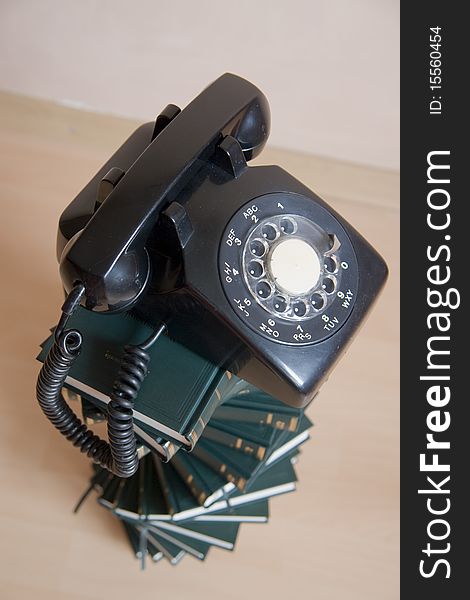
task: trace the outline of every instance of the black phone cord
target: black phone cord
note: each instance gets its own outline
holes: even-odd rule
[[[133,411],[134,403],[147,372],[147,368],[150,358],[146,351],[165,329],[164,324],[147,340],[142,344],[125,346],[120,368],[113,386],[108,409],[107,429],[109,442],[103,440],[91,431],[75,414],[65,401],[61,391],[67,377],[80,352],[82,344],[82,335],[77,329],[65,329],[66,322],[78,306],[85,289],[80,284],[71,291],[62,308],[62,316],[56,329],[54,342],[47,355],[38,377],[36,390],[38,402],[47,418],[71,443],[95,462],[120,477],[130,477],[137,471],[138,463],[137,445],[133,427]]]

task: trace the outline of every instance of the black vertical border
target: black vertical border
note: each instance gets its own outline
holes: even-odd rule
[[[405,599],[447,599],[470,597],[470,541],[468,537],[470,514],[470,493],[467,489],[470,478],[470,393],[466,383],[465,370],[470,373],[469,349],[470,327],[467,310],[467,282],[470,275],[470,193],[467,179],[470,174],[469,126],[467,93],[470,69],[470,25],[464,16],[464,7],[461,3],[432,1],[401,4],[401,340],[401,597]],[[427,362],[427,341],[432,332],[427,328],[426,317],[432,311],[427,304],[427,269],[431,264],[425,255],[429,244],[434,248],[447,242],[452,253],[450,261],[441,260],[440,265],[450,265],[452,275],[448,287],[457,287],[461,296],[461,306],[454,310],[448,310],[452,323],[450,330],[450,376],[451,400],[446,408],[451,414],[450,428],[435,438],[451,441],[450,450],[439,452],[441,463],[448,457],[451,466],[449,483],[451,508],[445,516],[451,527],[449,538],[440,542],[428,539],[427,526],[434,517],[429,514],[426,505],[427,496],[418,494],[418,489],[426,488],[426,474],[419,472],[419,455],[426,451],[427,415],[432,408],[426,401],[427,382],[419,381],[419,376],[425,374]],[[435,150],[450,150],[450,185],[446,186],[451,195],[451,224],[448,232],[434,232],[426,224],[428,210],[427,195],[431,188],[427,181],[427,153]],[[430,91],[429,80],[430,27],[442,27],[442,89],[440,93]],[[426,559],[426,570],[441,557],[450,562],[450,579],[445,577],[447,569],[441,564],[433,577],[423,578],[419,571],[420,560]],[[429,541],[436,549],[450,543],[450,552],[429,558],[422,552]],[[442,115],[429,115],[429,104],[433,94],[442,97]],[[447,474],[435,473],[436,482]],[[443,239],[445,234],[452,236],[449,241]]]

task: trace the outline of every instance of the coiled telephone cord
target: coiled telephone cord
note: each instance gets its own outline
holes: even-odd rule
[[[67,377],[80,352],[82,344],[82,335],[78,330],[65,328],[68,319],[79,305],[85,288],[80,284],[71,291],[62,308],[62,316],[55,331],[54,342],[39,373],[36,390],[38,402],[47,418],[71,443],[95,462],[120,477],[130,477],[137,471],[138,465],[137,445],[133,427],[133,413],[134,403],[146,374],[150,358],[147,351],[165,329],[164,324],[157,330],[142,344],[125,346],[120,368],[113,386],[111,397],[108,407],[108,417],[107,422],[108,442],[93,433],[75,414],[65,401],[61,391]]]

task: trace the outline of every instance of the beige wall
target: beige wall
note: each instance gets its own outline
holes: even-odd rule
[[[271,144],[312,153],[389,168],[398,168],[399,68],[398,0],[238,0],[234,1],[108,0],[0,0],[0,88],[72,104],[80,107],[144,119],[151,117],[169,101],[183,106],[209,82],[225,71],[231,71],[250,79],[268,95],[273,113]]]

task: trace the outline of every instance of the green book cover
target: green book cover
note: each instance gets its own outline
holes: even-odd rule
[[[290,414],[297,414],[304,409],[289,406],[272,396],[252,386],[245,392],[242,388],[237,394],[233,394],[227,399],[227,403],[236,406],[259,408],[272,411]]]
[[[233,550],[240,525],[239,523],[199,523],[193,522],[181,524],[181,523],[176,524],[172,522],[159,522],[157,527],[161,530],[177,533],[188,538],[205,542],[224,549]]]
[[[218,384],[212,393],[211,399],[202,410],[197,421],[186,438],[190,441],[190,447],[184,449],[191,450],[200,438],[211,419],[216,409],[221,403],[230,398],[231,391],[241,386],[245,383],[228,371],[226,371],[220,378]]]
[[[140,460],[139,471],[139,513],[142,518],[162,519],[167,520],[171,519],[163,492],[160,485],[153,457],[149,454]]]
[[[154,562],[157,562],[165,556],[163,549],[159,543],[154,540],[150,540],[145,529],[133,525],[125,521],[120,521],[122,522],[129,540],[134,551],[136,557],[141,560],[142,568],[144,568],[146,555],[148,554]]]
[[[112,510],[119,516],[125,515],[134,518],[139,518],[139,500],[140,478],[140,471],[137,471],[133,476],[121,480],[123,483],[123,487],[115,505]]]
[[[253,457],[246,454],[241,454],[236,451],[226,446],[208,440],[202,439],[193,452],[195,456],[215,470],[229,482],[233,482],[239,489],[243,490],[248,480],[256,469],[261,463]]]
[[[242,492],[238,490],[228,498],[228,503],[233,506],[238,506],[247,502],[252,502],[257,500],[271,497],[285,493],[295,491],[297,478],[290,457],[286,457],[274,465],[259,472],[257,476],[250,483],[249,490]]]
[[[158,528],[158,525],[153,525],[149,527],[150,531],[163,539],[176,545],[183,551],[200,560],[204,560],[206,557],[211,547],[211,544],[194,539],[191,539],[186,536],[181,535],[175,532],[164,531]]]
[[[165,540],[149,529],[149,528],[139,524],[134,525],[126,521],[123,521],[125,527],[128,534],[138,541],[140,547],[145,547],[152,560],[156,562],[164,557],[173,565],[178,563],[186,553],[174,544]],[[135,555],[141,558],[141,553]]]
[[[165,466],[164,471],[165,481],[165,485],[170,486],[172,491],[173,504],[172,519],[176,513],[177,514],[184,510],[194,508],[194,506],[200,506],[200,503],[196,499],[196,497],[178,472],[174,467],[172,461],[171,465]]]
[[[175,501],[174,507],[175,511],[171,516],[172,520],[181,521],[187,519],[191,519],[207,521],[259,522],[266,522],[268,515],[268,508],[267,503],[261,503],[245,508],[241,511],[232,509],[225,500],[217,502],[208,508],[203,507],[188,491],[187,485],[172,466],[168,465],[164,468],[166,485],[170,487]],[[141,479],[145,484],[145,492],[152,497],[155,491],[160,492],[161,485],[156,471],[148,472],[141,465]],[[161,510],[159,514],[146,513],[142,506],[141,517],[151,522],[170,519],[170,515]],[[152,476],[151,482],[147,479]]]
[[[298,425],[299,419],[298,414],[287,412],[277,412],[278,408],[269,407],[265,408],[258,405],[250,406],[247,404],[233,404],[231,398],[228,401],[217,408],[214,414],[214,418],[218,420],[243,422],[269,426],[269,427],[282,430],[289,430],[294,431]]]
[[[106,508],[110,509],[114,508],[117,504],[125,484],[125,480],[120,478],[113,475],[106,483],[103,488],[102,492],[98,498],[98,502]]]
[[[249,489],[258,474],[286,456],[291,456],[296,449],[309,438],[308,430],[312,425],[309,419],[303,416],[301,420],[301,431],[296,432],[282,431],[278,437],[278,441],[269,449],[266,460],[258,461],[248,456],[239,456],[237,452],[230,448],[225,448],[221,445],[213,442],[201,441],[195,452],[198,457],[204,456],[204,461],[225,474],[228,479],[235,482],[239,490]]]
[[[137,558],[141,558],[142,556],[140,535],[136,528],[130,524],[124,521],[121,521],[123,527],[128,540],[134,554]]]
[[[238,380],[222,369],[179,344],[162,335],[149,351],[151,358],[148,372],[135,403],[135,420],[152,428],[164,437],[168,436],[190,447],[196,442],[223,395]],[[101,315],[79,308],[69,321],[68,327],[77,329],[83,334],[83,345],[82,350],[66,381],[66,385],[77,393],[100,402],[105,407],[108,402],[114,380],[117,374],[125,345],[141,343],[151,335],[152,328],[127,314]],[[51,335],[44,344],[38,359],[43,361],[52,343]]]
[[[216,414],[216,418],[220,418],[219,413],[225,416],[221,418],[227,418],[230,409],[237,408],[242,411],[265,412],[265,418],[259,423],[269,425],[277,429],[293,431],[297,428],[299,420],[303,412],[302,409],[295,408],[287,406],[270,396],[260,391],[253,393],[229,398],[225,404],[220,407],[220,411]],[[241,418],[240,421],[247,420]]]
[[[239,508],[230,506],[225,500],[214,503],[211,507],[206,508],[198,504],[192,496],[188,495],[187,490],[181,481],[178,482],[178,477],[176,474],[171,480],[172,489],[179,501],[179,511],[171,516],[167,513],[153,514],[142,512],[139,516],[143,525],[155,524],[162,520],[166,521],[170,520],[180,522],[189,521],[226,522],[267,522],[269,515],[269,509],[267,501],[254,501]],[[156,480],[154,488],[158,486],[158,480]],[[131,518],[130,514],[126,512],[126,517]],[[166,481],[170,481],[169,477]]]
[[[269,516],[269,504],[267,500],[260,500],[245,504],[238,507],[228,506],[222,509],[212,511],[206,510],[200,515],[194,517],[194,521],[199,522],[228,522],[251,523],[264,523],[268,522]]]
[[[290,467],[295,474],[294,465],[294,461],[300,452],[299,448],[295,448],[287,452],[280,458],[274,462],[270,464],[264,464],[261,469],[259,469],[249,481],[246,487],[246,491],[250,492],[257,487],[259,478],[263,475],[268,471],[272,473],[275,472],[279,465],[284,465],[284,468],[289,468],[285,465],[290,465]]]
[[[216,442],[242,452],[253,456],[259,460],[263,460],[269,447],[273,442],[274,436],[276,430],[270,427],[254,423],[239,423],[235,421],[226,422],[213,418],[207,427],[204,433],[204,439]]]
[[[168,462],[181,448],[183,444],[173,439],[168,439],[163,437],[157,433],[150,427],[142,422],[137,425],[134,421],[134,430],[137,437],[146,447],[155,452],[157,452],[160,458],[164,462]]]
[[[231,482],[227,482],[226,478],[224,477],[218,472],[198,458],[194,453],[192,453],[187,455],[187,460],[190,466],[191,470],[195,472],[204,480],[211,491],[205,500],[203,504],[206,507],[211,506],[213,503],[225,498],[235,490],[235,484]]]
[[[203,481],[205,493],[209,496],[204,500],[197,491],[194,493],[175,468],[172,461],[170,464],[166,465],[156,463],[160,484],[170,509],[171,518],[181,518],[182,513],[186,513],[210,504],[225,497],[234,488],[234,484],[227,484],[226,480],[213,471],[211,468],[197,460],[193,455],[186,455],[185,457],[188,462],[187,468],[192,473]]]
[[[164,477],[164,487],[171,488],[172,508],[171,516],[173,520],[187,519],[200,514],[209,509],[204,508],[190,491],[188,487],[181,477],[171,465],[163,467]],[[214,478],[212,478],[211,495],[214,489],[217,492],[219,488],[224,486],[225,482],[222,478],[216,477],[216,483],[214,483]],[[191,460],[192,470],[196,473],[195,462],[191,455]],[[223,507],[226,508],[228,504],[224,503]],[[162,485],[162,479],[160,478],[160,485]]]
[[[170,541],[166,540],[160,535],[153,530],[147,529],[145,530],[145,534],[149,542],[150,543],[160,548],[164,555],[171,564],[174,565],[178,564],[185,555],[187,553],[174,543]]]
[[[283,458],[283,456],[307,441],[310,437],[309,430],[313,425],[306,415],[302,415],[296,432],[292,432],[288,431],[284,431],[277,442],[270,448],[263,465],[263,469],[269,466],[274,462]]]
[[[157,473],[160,487],[162,493],[170,516],[179,511],[179,506],[178,497],[175,492],[175,487],[172,480],[177,475],[171,465],[162,463],[156,456],[152,456],[156,472]]]
[[[253,441],[267,447],[273,443],[273,439],[277,432],[268,426],[255,423],[251,423],[231,421],[225,422],[214,417],[210,422],[210,426],[220,429],[225,432],[229,432],[239,436],[246,440]]]
[[[199,504],[203,504],[212,492],[211,488],[199,474],[197,469],[192,468],[192,464],[189,456],[184,453],[181,453],[174,457],[171,464]]]
[[[166,553],[163,551],[163,547],[155,540],[150,538],[148,534],[145,530],[141,530],[139,535],[143,536],[144,543],[146,544],[147,550],[148,553],[154,562],[157,562],[163,558],[164,558]]]

